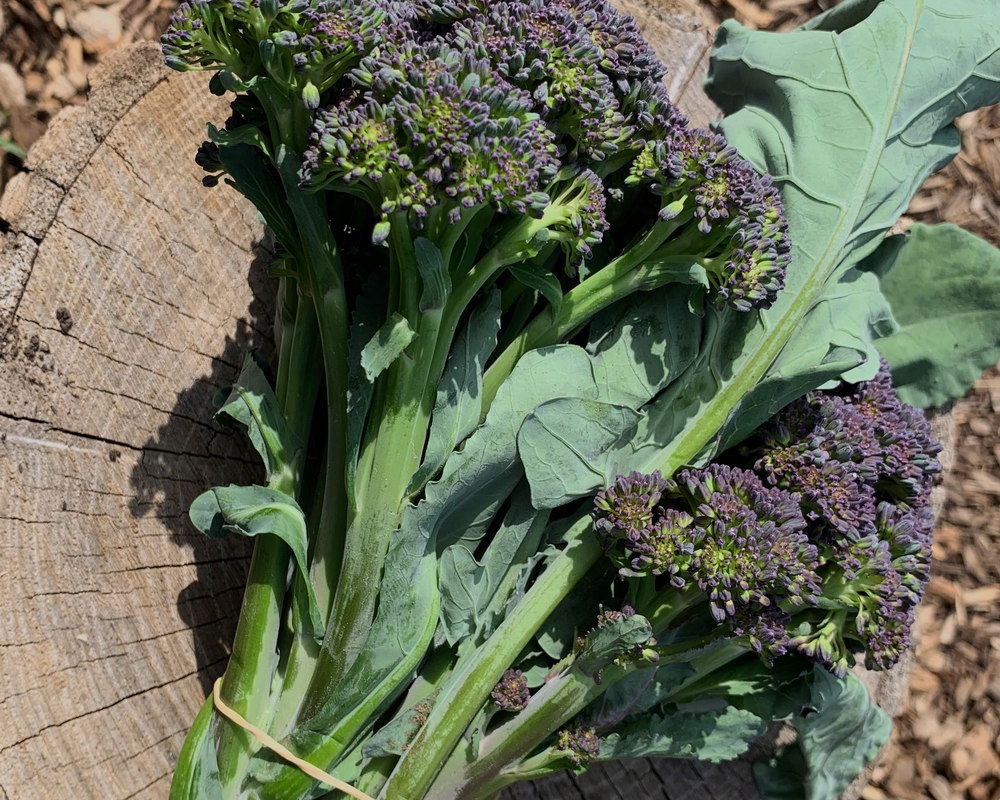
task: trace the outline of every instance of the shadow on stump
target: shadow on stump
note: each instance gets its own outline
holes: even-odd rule
[[[217,541],[208,538],[195,529],[186,515],[193,500],[201,493],[217,485],[260,483],[264,472],[248,439],[240,433],[225,431],[213,421],[215,395],[235,383],[245,353],[256,350],[268,360],[273,352],[272,336],[274,283],[267,271],[273,253],[266,240],[254,245],[247,278],[253,299],[244,316],[237,320],[235,332],[218,345],[210,372],[179,393],[168,421],[145,444],[131,479],[134,495],[130,510],[137,517],[154,516],[170,530],[177,545],[190,553],[189,562],[196,564],[197,576],[176,598],[179,615],[191,631],[200,685],[207,696],[214,682],[225,670],[244,592],[252,542],[234,534]],[[207,350],[212,353],[212,343],[206,343]]]

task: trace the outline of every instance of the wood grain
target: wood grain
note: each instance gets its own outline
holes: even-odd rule
[[[0,211],[6,223],[0,254],[3,295],[0,320],[0,597],[0,799],[164,797],[178,748],[210,681],[224,667],[246,571],[246,550],[240,542],[204,543],[186,524],[186,509],[193,497],[212,484],[250,477],[250,457],[237,437],[222,436],[210,423],[213,392],[233,378],[241,356],[271,324],[251,284],[263,280],[254,245],[263,235],[252,208],[229,190],[206,191],[191,160],[207,119],[224,120],[227,106],[206,92],[204,76],[167,74],[156,46],[126,50],[99,75],[90,103],[60,116],[30,154],[26,170],[4,195]]]

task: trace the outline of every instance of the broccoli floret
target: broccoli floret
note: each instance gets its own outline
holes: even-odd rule
[[[167,64],[176,69],[221,69],[244,83],[244,87],[232,86],[227,88],[251,88],[255,82],[266,76],[293,89],[309,107],[315,107],[320,93],[342,78],[367,53],[401,22],[414,16],[414,9],[409,4],[387,0],[304,0],[252,2],[245,0],[191,0],[180,4],[161,40]]]
[[[492,691],[491,697],[500,709],[504,711],[515,712],[523,710],[527,705],[531,696],[524,674],[519,670],[511,668],[507,670]]]
[[[384,242],[391,214],[403,210],[412,228],[421,230],[432,207],[446,208],[449,223],[458,223],[462,210],[489,204],[500,211],[539,212],[549,199],[539,190],[553,178],[558,167],[554,136],[532,111],[531,97],[493,75],[489,63],[437,41],[422,45],[406,39],[397,47],[389,45],[362,61],[355,88],[347,92],[340,102],[319,112],[301,176],[306,184],[361,195],[381,217],[375,239]]]
[[[815,603],[819,591],[816,548],[803,533],[806,523],[794,494],[765,486],[753,472],[715,463],[703,469],[682,470],[672,479],[636,473],[623,477],[596,498],[595,528],[624,577],[665,577],[674,588],[683,589],[692,583],[706,598],[712,617],[719,623],[735,620],[743,610]]]
[[[702,468],[681,470],[672,479],[632,472],[595,497],[594,528],[623,577],[652,583],[662,602],[667,585],[675,592],[677,605],[689,607],[701,597],[719,627],[719,635],[740,637],[767,661],[792,650],[806,655],[838,673],[853,664],[858,653],[869,668],[889,669],[909,645],[914,614],[929,576],[933,516],[929,504],[931,484],[941,468],[935,457],[940,449],[922,412],[902,404],[892,387],[888,366],[883,363],[875,379],[838,391],[815,391],[780,412],[737,452],[722,456],[737,465],[714,463]]]
[[[556,749],[563,752],[575,768],[583,769],[600,755],[600,739],[594,727],[584,725],[583,723],[578,722],[561,730],[556,734]]]
[[[743,450],[757,459],[754,468],[771,485],[801,493],[808,518],[815,529],[824,531],[828,541],[852,541],[875,533],[879,502],[886,501],[917,507],[927,506],[931,484],[941,468],[936,456],[940,450],[922,411],[903,405],[894,391],[888,367],[883,361],[874,379],[842,392],[812,392],[789,406],[763,426]]]

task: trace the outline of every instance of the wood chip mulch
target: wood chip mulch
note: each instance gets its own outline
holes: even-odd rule
[[[953,410],[957,430],[954,464],[944,483],[946,499],[936,538],[934,572],[919,618],[921,635],[908,699],[897,720],[889,749],[862,797],[866,800],[1000,800],[1000,371],[993,368]],[[111,49],[139,39],[155,39],[165,26],[177,0],[0,0],[0,189],[20,167],[18,155],[44,132],[47,122],[65,105],[84,102],[90,69]],[[952,165],[929,179],[907,214],[912,219],[955,222],[1000,246],[1000,107],[969,114],[959,120],[964,150]],[[701,0],[719,20],[729,16],[753,27],[784,30],[835,4],[832,0]]]

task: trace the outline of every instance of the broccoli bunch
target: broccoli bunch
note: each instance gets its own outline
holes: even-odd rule
[[[915,610],[928,579],[933,520],[929,492],[940,467],[936,457],[940,449],[921,410],[903,405],[893,389],[888,367],[883,363],[874,380],[835,391],[814,391],[782,410],[738,449],[706,467],[681,470],[671,478],[634,473],[622,477],[595,498],[594,529],[636,596],[656,597],[655,605],[670,604],[673,624],[707,604],[717,636],[741,638],[768,662],[791,651],[803,654],[840,674],[859,656],[868,668],[889,669],[908,646]]]

